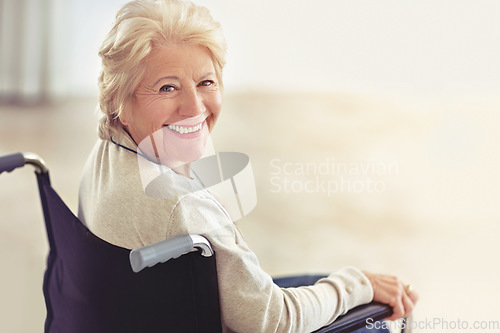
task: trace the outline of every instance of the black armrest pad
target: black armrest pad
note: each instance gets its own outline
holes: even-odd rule
[[[362,305],[352,309],[342,316],[339,316],[333,323],[314,332],[315,333],[340,333],[353,331],[367,325],[366,319],[371,318],[374,320],[370,323],[389,317],[392,313],[392,308],[387,305],[375,302],[373,302],[368,304]]]

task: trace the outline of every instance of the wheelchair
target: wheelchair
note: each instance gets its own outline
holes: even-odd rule
[[[51,186],[49,172],[43,160],[34,153],[18,153],[0,157],[0,173],[12,171],[27,164],[34,166],[38,184],[50,249],[43,281],[43,290],[47,312],[45,323],[45,332],[99,333],[178,332],[222,332],[216,264],[216,255],[207,239],[199,235],[182,235],[137,249],[131,250],[110,244],[91,233],[70,210]],[[316,333],[351,332],[366,325],[366,320],[370,318],[375,321],[388,317],[393,313],[389,306],[374,302],[354,308],[331,324],[316,331]]]

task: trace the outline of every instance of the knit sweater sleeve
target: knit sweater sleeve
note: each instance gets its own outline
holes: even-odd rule
[[[184,232],[199,233],[207,237],[213,246],[217,256],[217,267],[222,318],[226,332],[310,332],[330,323],[353,307],[370,302],[373,297],[373,291],[367,278],[356,268],[346,267],[320,280],[312,286],[293,288],[281,288],[274,284],[272,278],[262,270],[256,256],[250,249],[222,206],[210,195],[192,195],[182,198],[175,207],[170,219],[171,235]],[[184,226],[181,231],[175,229]]]

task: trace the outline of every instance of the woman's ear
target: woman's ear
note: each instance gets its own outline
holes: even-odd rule
[[[129,125],[131,121],[130,117],[131,115],[131,111],[129,106],[128,106],[124,108],[123,107],[122,111],[118,117],[119,120],[123,126],[127,126]]]
[[[123,126],[128,126],[128,120],[122,115],[123,116],[119,116],[119,120]]]
[[[128,100],[123,103],[122,106],[121,111],[118,116],[118,118],[121,124],[125,127],[130,125],[133,121],[133,116],[132,118],[134,106],[134,98],[131,99],[133,100]]]

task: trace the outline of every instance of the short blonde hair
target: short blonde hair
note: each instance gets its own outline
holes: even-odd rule
[[[102,62],[102,68],[99,78],[99,103],[100,109],[103,114],[99,122],[99,138],[109,140],[114,133],[122,128],[120,117],[127,109],[134,97],[136,89],[144,74],[145,68],[145,59],[151,51],[154,45],[188,43],[202,46],[207,49],[213,61],[219,84],[222,88],[222,71],[225,64],[226,45],[220,24],[212,19],[208,9],[189,2],[180,0],[136,0],[128,3],[119,10],[112,28],[106,37],[99,51]]]

